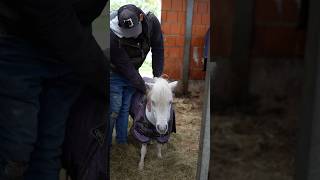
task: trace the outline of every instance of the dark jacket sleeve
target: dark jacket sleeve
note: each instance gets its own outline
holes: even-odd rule
[[[158,77],[162,75],[163,71],[164,61],[164,56],[163,37],[160,23],[156,16],[153,15],[153,13],[150,17],[150,23],[152,23],[151,39],[151,43],[152,61],[152,65],[153,73],[154,77]]]
[[[22,22],[28,22],[28,27],[24,27],[34,38],[44,46],[49,48],[58,59],[64,63],[69,64],[79,73],[79,78],[95,86],[103,87],[101,83],[105,83],[107,68],[107,60],[91,33],[91,31],[84,27],[76,13],[74,5],[71,0],[17,0],[16,3],[18,3],[20,7]],[[99,6],[103,6],[106,4],[107,0],[100,0]],[[98,0],[92,0],[92,3],[97,3]]]
[[[110,59],[112,64],[116,67],[116,71],[122,75],[126,78],[131,82],[133,86],[144,93],[146,92],[146,88],[145,83],[138,71],[130,61],[130,59],[126,52],[124,48],[120,48],[118,39],[116,35],[111,31],[110,32]]]

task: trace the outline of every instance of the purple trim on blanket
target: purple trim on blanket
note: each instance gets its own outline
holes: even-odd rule
[[[157,142],[163,144],[168,142],[170,137],[170,135],[164,135],[166,136],[156,137]]]
[[[144,134],[139,133],[136,129],[132,129],[131,132],[131,133],[136,139],[142,143],[147,143],[151,141],[151,138],[148,137],[143,135]]]

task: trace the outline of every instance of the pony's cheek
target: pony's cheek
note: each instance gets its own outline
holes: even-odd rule
[[[156,116],[156,112],[151,106],[152,113],[155,118]]]
[[[147,108],[150,113],[152,109],[151,104],[149,101],[147,104]]]

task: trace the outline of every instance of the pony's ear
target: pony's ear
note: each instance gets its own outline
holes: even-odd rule
[[[174,82],[170,82],[169,85],[172,91],[174,91],[177,86],[178,82],[179,81],[172,81]]]

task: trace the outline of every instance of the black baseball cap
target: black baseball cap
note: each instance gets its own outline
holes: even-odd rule
[[[127,4],[129,5],[125,5],[119,8],[118,13],[118,24],[122,31],[125,35],[125,37],[136,37],[141,34],[142,30],[142,25],[139,19],[140,12],[141,13],[142,13],[141,9],[132,4]]]

